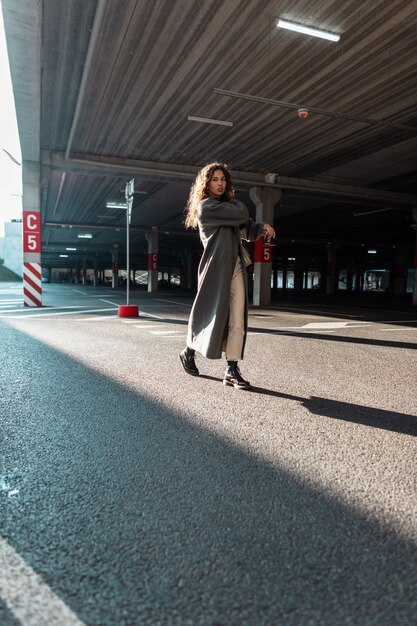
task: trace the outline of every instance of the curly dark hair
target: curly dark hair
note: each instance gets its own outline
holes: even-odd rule
[[[209,196],[207,188],[215,170],[222,170],[226,179],[226,190],[222,198],[229,202],[234,195],[234,189],[229,170],[226,164],[219,162],[213,162],[205,165],[199,172],[191,188],[185,212],[185,226],[188,228],[198,228],[198,207],[201,201]]]

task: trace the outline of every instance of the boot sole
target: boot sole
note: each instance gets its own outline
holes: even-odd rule
[[[230,381],[224,380],[223,381],[223,385],[226,386],[231,386],[235,388],[236,389],[244,390],[248,390],[251,389],[251,385],[243,386],[236,384]]]

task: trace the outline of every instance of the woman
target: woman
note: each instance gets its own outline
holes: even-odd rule
[[[234,190],[229,171],[225,164],[215,162],[207,165],[200,170],[191,189],[186,210],[185,227],[197,228],[204,248],[198,271],[198,287],[188,324],[187,345],[179,356],[185,371],[191,375],[198,376],[199,372],[195,363],[195,350],[210,359],[220,359],[224,351],[227,362],[223,383],[239,389],[250,389],[250,383],[242,378],[237,362],[243,358],[247,332],[248,308],[246,273],[245,269],[247,254],[242,247],[241,240],[254,241],[263,234],[268,240],[275,237],[275,231],[270,224],[254,224],[250,219],[247,207],[241,202],[234,199]]]

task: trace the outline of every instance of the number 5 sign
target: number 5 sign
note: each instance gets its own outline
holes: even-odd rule
[[[265,242],[263,237],[261,237],[255,241],[254,260],[255,263],[272,263],[272,248],[270,244]]]
[[[41,249],[40,222],[40,212],[23,211],[23,253],[40,253]]]

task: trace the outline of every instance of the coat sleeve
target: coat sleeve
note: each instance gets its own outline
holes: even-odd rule
[[[256,241],[263,233],[263,229],[264,223],[255,223],[250,219],[244,224],[240,226],[240,233],[241,239],[248,241]]]
[[[241,202],[235,200],[231,202],[221,202],[214,198],[207,198],[201,202],[198,208],[199,221],[204,228],[215,228],[223,226],[231,226],[240,227],[242,223],[246,223],[249,218],[249,213],[247,207]]]

